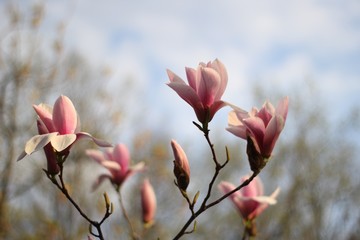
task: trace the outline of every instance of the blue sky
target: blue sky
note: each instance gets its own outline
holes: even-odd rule
[[[164,84],[168,81],[165,69],[170,69],[180,76],[185,77],[184,66],[195,67],[201,61],[207,61],[219,58],[227,67],[229,78],[228,87],[224,95],[224,99],[246,109],[253,105],[251,91],[254,82],[259,83],[270,89],[281,89],[284,93],[293,86],[298,86],[307,78],[315,79],[321,90],[320,94],[328,104],[336,109],[346,109],[358,103],[360,90],[360,2],[356,0],[335,1],[315,0],[291,1],[282,0],[238,1],[214,1],[210,0],[188,1],[155,0],[151,1],[126,1],[114,0],[92,1],[83,0],[71,1],[50,0],[45,2],[47,23],[43,30],[44,36],[51,38],[50,27],[60,20],[65,20],[67,24],[65,38],[67,49],[75,49],[82,54],[94,65],[110,65],[114,74],[113,81],[119,81],[130,76],[142,94],[129,101],[130,108],[140,105],[145,101],[154,107],[148,111],[147,119],[154,124],[165,124],[164,115],[167,119],[169,127],[175,129],[179,122],[195,120],[192,110],[169,88]],[[224,110],[224,120],[228,111]]]

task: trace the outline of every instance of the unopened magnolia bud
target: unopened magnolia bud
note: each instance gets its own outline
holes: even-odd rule
[[[148,179],[144,179],[141,189],[141,197],[142,211],[143,221],[145,224],[150,225],[153,223],[156,211],[156,207],[157,205],[156,200],[156,196],[153,188]]]
[[[174,163],[174,169],[173,171],[175,176],[177,180],[176,182],[178,186],[181,190],[186,191],[187,188],[189,184],[190,179],[188,174],[186,172],[177,161],[173,161]]]
[[[259,173],[260,172],[262,168],[264,168],[268,160],[268,159],[263,157],[258,151],[255,146],[253,141],[251,137],[248,136],[247,139],[247,153],[250,166],[251,170],[255,173]]]
[[[173,171],[176,178],[176,183],[179,188],[183,191],[186,191],[187,187],[188,187],[190,179],[190,169],[188,160],[186,155],[184,151],[178,143],[174,140],[173,141],[172,139],[171,144],[173,151],[175,160],[174,161],[174,169]]]

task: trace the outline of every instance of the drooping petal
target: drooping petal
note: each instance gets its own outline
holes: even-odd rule
[[[33,137],[26,143],[25,148],[25,153],[28,155],[32,154],[32,153],[37,151],[41,149],[49,143],[54,136],[55,138],[58,133],[48,133],[50,134],[37,135]],[[18,160],[20,160],[19,158]]]
[[[77,134],[76,132],[77,140],[85,138],[87,138],[93,141],[97,146],[104,147],[110,147],[114,146],[110,143],[104,140],[93,137],[92,135],[86,132],[78,132]]]
[[[109,179],[110,181],[112,180],[112,176],[108,174],[102,174],[102,176],[101,174],[93,184],[92,187],[93,192],[95,190],[96,190],[105,179]]]
[[[56,129],[61,135],[66,134],[71,134],[75,133],[75,130],[77,126],[77,113],[73,104],[69,98],[63,95],[61,95],[56,101],[54,105],[53,114],[53,123]]]
[[[201,78],[198,91],[198,95],[200,99],[200,100],[205,107],[209,107],[214,103],[216,94],[218,91],[220,87],[220,83],[221,81],[220,76],[214,69],[205,67],[206,68],[201,68]]]
[[[96,161],[96,162],[100,163],[106,160],[106,159],[103,152],[102,152],[98,150],[90,149],[89,149],[85,151],[86,155],[90,157]]]
[[[64,150],[73,144],[76,140],[76,135],[74,134],[66,134],[64,135],[56,135],[51,138],[51,144],[56,151],[60,152]]]

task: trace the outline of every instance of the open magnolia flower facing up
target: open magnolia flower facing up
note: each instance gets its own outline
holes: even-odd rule
[[[263,187],[262,182],[259,177],[255,177],[248,185],[242,188],[229,196],[230,200],[232,201],[244,220],[247,229],[252,237],[256,233],[254,232],[255,226],[254,220],[258,216],[270,205],[276,204],[276,198],[280,192],[280,188],[278,188],[269,196],[264,196]],[[237,187],[231,183],[223,181],[218,186],[221,191],[225,194],[231,191]],[[245,176],[241,180],[243,183],[249,176]]]
[[[57,173],[57,159],[67,156],[72,145],[75,141],[81,138],[88,138],[90,139],[99,146],[104,147],[109,147],[111,144],[93,137],[88,133],[84,132],[80,132],[80,127],[78,115],[72,102],[68,97],[61,95],[55,102],[54,107],[44,104],[34,105],[33,107],[39,118],[37,121],[37,125],[39,134],[33,137],[26,143],[24,151],[18,158],[19,161],[26,156],[41,149],[44,149],[48,162],[48,168],[51,174]]]
[[[284,127],[288,111],[288,97],[283,98],[275,109],[270,102],[266,101],[260,110],[254,108],[249,113],[239,108],[235,108],[229,114],[228,122],[229,126],[227,130],[235,135],[248,141],[247,151],[251,167],[254,172],[259,171],[263,168],[270,157],[276,142],[280,134]]]
[[[131,167],[129,165],[130,160],[130,156],[129,152],[127,148],[124,144],[118,144],[114,147],[108,149],[104,152],[97,150],[90,149],[86,151],[86,154],[100,164],[109,170],[110,174],[104,174],[100,175],[98,179],[93,186],[93,189],[97,188],[103,180],[108,179],[115,185],[119,188],[128,177],[137,172],[144,169],[144,165],[143,161]]]
[[[217,59],[212,62],[204,63],[200,63],[197,69],[190,68],[186,68],[186,73],[189,86],[178,76],[168,69],[167,72],[170,82],[168,86],[175,90],[179,96],[187,102],[194,110],[198,119],[202,124],[206,124],[211,121],[214,115],[218,110],[226,105],[221,99],[227,85],[228,78],[225,66]]]

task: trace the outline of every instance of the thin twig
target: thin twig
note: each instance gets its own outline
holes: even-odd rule
[[[90,223],[90,226],[89,231],[91,235],[96,237],[100,239],[100,240],[104,240],[104,238],[101,227],[102,223],[112,214],[112,204],[109,204],[106,200],[106,211],[101,221],[99,222],[95,221],[91,219],[85,214],[81,208],[70,195],[67,189],[63,179],[63,164],[62,164],[65,160],[64,158],[63,161],[59,164],[60,170],[58,177],[60,181],[60,183],[56,180],[56,176],[50,174],[45,170],[44,170],[47,176],[50,180],[66,197],[76,209],[79,213],[86,221]],[[98,234],[93,233],[92,230],[92,226],[96,228]]]

